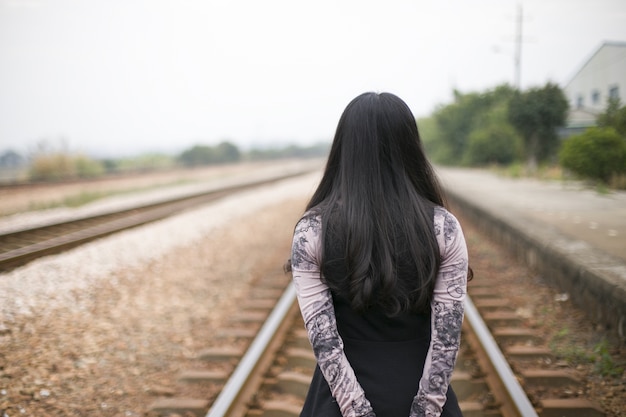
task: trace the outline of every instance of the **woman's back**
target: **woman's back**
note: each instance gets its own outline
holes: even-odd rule
[[[447,391],[459,344],[468,266],[466,247],[461,229],[456,219],[443,208],[443,198],[433,171],[423,152],[414,118],[406,105],[394,95],[367,93],[354,99],[342,114],[323,177],[294,233],[291,264],[299,304],[318,364],[301,416],[409,416],[441,415],[460,416],[453,391]]]

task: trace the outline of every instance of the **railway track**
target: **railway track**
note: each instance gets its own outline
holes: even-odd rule
[[[278,273],[257,283],[238,315],[215,334],[215,345],[197,354],[196,366],[179,374],[180,389],[163,393],[146,411],[149,416],[264,417],[281,417],[298,416],[315,363],[297,307],[294,293],[287,276]],[[555,361],[541,336],[528,327],[504,294],[496,292],[479,278],[470,283],[470,299],[467,304],[462,346],[452,383],[459,398],[465,416],[542,416],[574,416],[597,417],[605,415],[596,405],[576,395],[563,398],[562,392],[576,393],[583,383],[564,370],[555,370],[545,365]],[[46,254],[59,252],[93,239],[168,216],[235,192],[287,178],[298,173],[243,184],[210,192],[114,213],[7,234],[0,236],[0,269],[9,269]],[[204,395],[197,397],[185,396],[187,384],[202,388]]]
[[[200,354],[197,359],[199,369],[186,371],[179,376],[179,384],[199,384],[212,394],[205,398],[183,398],[173,395],[167,398],[159,398],[150,406],[149,415],[166,416],[189,415],[211,417],[287,417],[298,416],[315,366],[315,361],[295,299],[295,292],[285,276],[279,274],[274,277],[269,277],[255,288],[248,304],[242,306],[242,314],[217,336],[227,337],[233,346],[241,346],[238,342],[243,340],[248,349],[214,348]],[[604,415],[596,405],[582,398],[551,397],[555,393],[577,389],[583,381],[579,381],[566,372],[542,369],[542,365],[554,359],[539,335],[525,329],[522,318],[512,311],[508,299],[477,283],[471,287],[472,299],[467,299],[462,344],[452,382],[465,417],[551,417],[555,416],[582,417],[599,417]],[[232,365],[224,372],[224,361]],[[272,311],[267,308],[271,305],[275,306]]]
[[[310,172],[310,170],[303,170],[292,173],[278,175],[182,196],[168,200],[155,202],[118,211],[114,211],[86,217],[8,232],[0,235],[0,272],[7,271],[23,265],[40,257],[61,252],[88,242],[114,233],[161,219],[227,196],[234,193],[268,184]]]

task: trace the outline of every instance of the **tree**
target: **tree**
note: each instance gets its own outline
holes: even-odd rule
[[[507,103],[501,103],[486,114],[476,124],[476,128],[470,133],[466,150],[463,159],[464,164],[475,166],[494,164],[504,165],[514,162],[519,156],[521,145],[521,139],[518,133],[507,121]]]
[[[494,108],[508,102],[514,91],[507,85],[503,85],[482,93],[473,93],[463,94],[458,91],[454,91],[454,103],[440,108],[433,114],[436,124],[436,135],[432,134],[427,148],[435,150],[434,154],[438,163],[457,164],[461,162],[468,147],[470,135]],[[437,140],[436,146],[432,141]]]
[[[557,152],[559,143],[556,128],[564,124],[568,108],[568,102],[562,90],[555,84],[549,83],[541,88],[533,88],[524,92],[516,91],[510,102],[508,116],[510,122],[520,134],[524,143],[524,152],[530,169],[535,170],[538,161],[546,160]]]
[[[183,165],[191,167],[197,166],[226,163],[230,163],[239,161],[241,157],[239,149],[231,143],[227,142],[223,142],[214,147],[203,145],[196,145],[180,154],[179,159]]]
[[[436,119],[432,116],[417,119],[417,124],[421,141],[428,156],[434,161],[441,162],[445,157],[447,153],[442,141],[439,137],[439,131]]]
[[[236,162],[240,160],[240,152],[238,148],[233,144],[229,142],[221,142],[215,149],[215,162],[219,163],[223,163]]]
[[[195,145],[190,149],[186,150],[181,154],[179,158],[182,163],[186,166],[190,166],[191,167],[211,164],[214,160],[214,151],[212,147],[204,145]]]

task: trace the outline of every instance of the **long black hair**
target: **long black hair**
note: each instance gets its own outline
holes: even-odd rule
[[[389,93],[364,93],[352,100],[345,109],[339,121],[323,176],[307,207],[312,214],[322,216],[322,240],[321,273],[324,280],[334,293],[347,299],[355,310],[361,311],[377,306],[390,315],[408,311],[428,311],[440,262],[440,254],[433,225],[434,207],[444,205],[444,197],[432,167],[425,155],[414,116],[406,104],[398,97]]]

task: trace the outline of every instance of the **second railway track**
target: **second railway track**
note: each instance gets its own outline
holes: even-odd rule
[[[17,230],[0,234],[0,272],[6,271],[25,264],[37,258],[61,252],[85,243],[114,233],[161,219],[238,192],[304,174],[311,170],[304,170],[261,179],[257,179],[165,200],[95,215],[75,218],[75,219],[34,227],[27,227]]]

